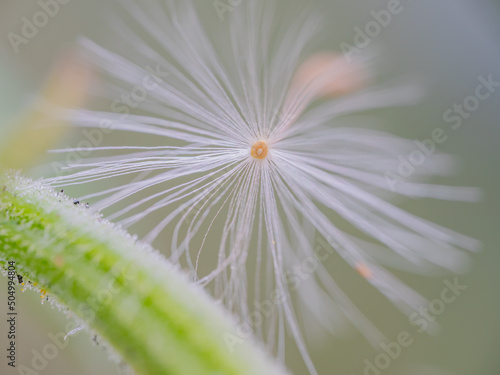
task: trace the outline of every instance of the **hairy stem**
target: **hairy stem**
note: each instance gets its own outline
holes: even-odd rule
[[[239,332],[232,317],[220,309],[203,290],[190,283],[184,275],[150,247],[139,242],[82,205],[75,205],[73,201],[45,186],[13,175],[0,177],[0,264],[6,269],[8,261],[15,261],[18,274],[38,285],[76,314],[92,329],[99,333],[131,366],[139,374],[172,374],[221,375],[286,374],[285,370],[270,359],[252,340]]]

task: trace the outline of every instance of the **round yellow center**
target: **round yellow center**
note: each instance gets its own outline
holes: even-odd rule
[[[253,145],[251,149],[251,156],[257,159],[263,159],[267,156],[268,152],[268,148],[267,144],[263,141],[258,141]]]

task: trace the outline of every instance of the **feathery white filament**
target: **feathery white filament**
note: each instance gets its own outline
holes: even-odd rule
[[[287,93],[295,71],[308,54],[308,45],[318,28],[318,17],[301,13],[292,24],[276,22],[276,1],[245,1],[230,14],[228,27],[222,23],[215,39],[208,38],[191,0],[122,0],[133,23],[115,19],[114,26],[121,39],[109,50],[87,40],[82,41],[89,59],[106,73],[110,83],[100,88],[99,94],[112,100],[140,85],[144,77],[151,75],[149,67],[158,68],[157,86],[147,91],[147,99],[136,103],[135,114],[82,110],[65,114],[78,126],[98,128],[103,120],[111,123],[114,132],[136,133],[137,145],[116,147],[100,146],[91,149],[97,156],[68,167],[73,173],[49,179],[52,184],[60,186],[91,183],[106,179],[137,178],[89,195],[84,199],[97,199],[98,208],[116,208],[109,216],[128,228],[153,215],[158,222],[144,238],[152,242],[165,232],[172,233],[171,258],[185,263],[200,284],[214,284],[215,295],[244,319],[249,316],[248,298],[266,299],[273,289],[284,297],[264,327],[254,327],[262,337],[266,328],[271,332],[264,338],[282,354],[285,329],[292,333],[311,373],[317,374],[306,348],[292,304],[292,294],[285,278],[286,271],[302,260],[314,255],[314,237],[317,232],[344,260],[407,314],[422,305],[426,300],[393,276],[387,268],[400,268],[425,273],[432,267],[459,271],[466,259],[465,250],[476,250],[476,241],[405,212],[387,201],[388,194],[455,200],[474,200],[477,194],[475,189],[429,185],[422,182],[408,182],[398,185],[395,193],[391,193],[383,173],[397,169],[398,155],[412,150],[412,142],[378,131],[358,128],[367,118],[345,116],[368,109],[412,103],[419,91],[412,85],[368,88],[341,98],[330,98],[308,110],[324,76],[310,84],[287,102]],[[342,312],[374,343],[379,343],[382,335],[356,307],[320,262],[312,277],[304,281],[297,293],[303,311],[334,333],[337,323],[330,312],[334,309]],[[415,178],[444,173],[450,164],[449,158],[437,155],[429,165],[416,171]],[[217,263],[211,271],[200,274],[202,252],[216,248]],[[257,280],[255,290],[247,289],[248,263],[254,263]],[[161,146],[141,146],[142,139],[163,139]],[[356,238],[360,233],[371,237],[372,242]],[[267,287],[261,291],[260,279],[265,280]],[[62,151],[82,151],[76,148]]]

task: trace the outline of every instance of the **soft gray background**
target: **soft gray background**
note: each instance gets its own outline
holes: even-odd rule
[[[469,273],[459,278],[469,288],[437,318],[442,331],[434,336],[416,333],[414,327],[387,302],[363,285],[345,285],[347,291],[391,341],[402,331],[410,332],[415,341],[391,365],[383,374],[436,375],[498,375],[500,371],[500,291],[499,210],[498,188],[500,181],[500,129],[500,90],[496,92],[455,132],[442,120],[443,113],[455,103],[474,93],[478,76],[492,75],[500,82],[500,7],[497,2],[484,0],[466,1],[403,1],[404,9],[374,41],[383,50],[385,74],[396,77],[411,73],[420,78],[428,91],[426,99],[417,107],[385,111],[382,115],[388,119],[387,130],[412,139],[427,139],[435,127],[447,128],[448,140],[439,147],[442,151],[459,156],[462,168],[460,174],[446,182],[458,185],[477,186],[484,189],[485,197],[480,204],[457,204],[432,201],[405,201],[400,206],[434,221],[481,240],[483,244],[482,252],[474,256],[474,263]],[[19,32],[22,16],[31,16],[38,8],[35,2],[23,3],[11,0],[2,0],[0,4],[0,102],[1,137],[7,133],[9,124],[23,109],[41,86],[59,51],[72,44],[76,36],[82,34],[97,38],[106,33],[106,19],[100,16],[98,1],[72,1],[16,55],[5,37],[9,31]],[[373,360],[377,353],[354,329],[347,337],[328,337],[309,342],[314,361],[321,375],[362,373],[365,359]],[[67,322],[63,315],[39,303],[40,297],[32,292],[18,295],[20,315],[18,326],[20,332],[18,362],[29,365],[32,349],[40,350],[48,341],[47,334],[63,331]],[[371,19],[370,11],[385,8],[388,1],[364,1],[302,1],[323,8],[323,14],[329,18],[325,48],[337,50],[340,43],[344,41],[352,44],[355,26],[363,27]],[[107,360],[107,354],[92,345],[88,335],[81,334],[71,339],[69,346],[52,361],[42,374],[119,374],[117,366]],[[443,288],[443,278],[424,278],[401,274],[401,278],[429,299],[437,298]],[[288,353],[288,365],[295,374],[306,374],[305,370],[297,354],[292,348]],[[4,316],[6,301],[6,279],[0,278],[0,313]],[[8,370],[3,353],[0,357],[0,374],[13,374],[17,372]],[[4,322],[0,326],[0,349],[6,345],[6,326]],[[215,12],[208,5],[205,16],[219,22]],[[78,139],[76,132],[74,138],[65,140],[64,146],[75,144]]]

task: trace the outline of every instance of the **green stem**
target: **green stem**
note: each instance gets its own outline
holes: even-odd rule
[[[75,205],[71,200],[47,187],[19,177],[11,175],[0,177],[0,264],[6,269],[8,261],[15,261],[18,274],[35,283],[80,317],[92,329],[99,333],[139,374],[238,375],[286,374],[285,370],[273,361],[249,338],[242,336],[231,316],[220,309],[202,289],[190,283],[186,277],[159,254],[81,205]]]

